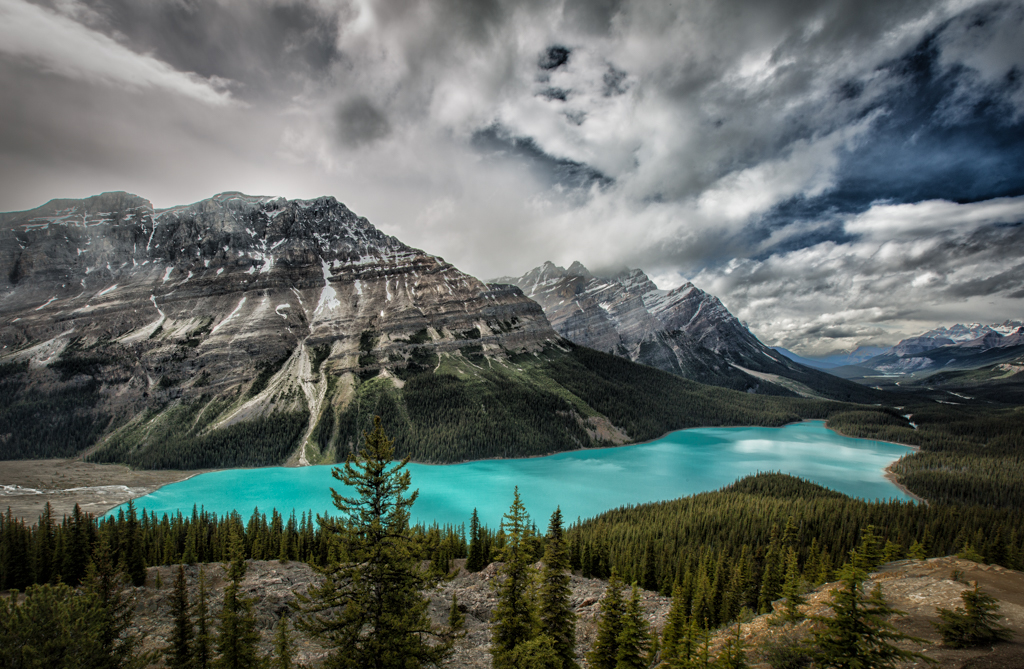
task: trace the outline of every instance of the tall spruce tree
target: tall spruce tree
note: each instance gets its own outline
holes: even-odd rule
[[[212,660],[212,638],[210,626],[210,616],[208,606],[205,573],[201,566],[199,572],[199,582],[195,612],[196,616],[194,646],[194,663],[195,669],[208,669]]]
[[[173,622],[172,630],[168,645],[164,651],[168,666],[172,669],[191,669],[194,664],[194,629],[190,614],[190,604],[188,598],[186,577],[183,565],[179,565],[171,596],[170,607]]]
[[[640,595],[638,586],[635,582],[632,586],[631,596],[626,604],[620,620],[620,629],[617,637],[616,660],[615,669],[645,669],[648,665],[648,654],[651,644],[649,625],[644,618],[640,605]]]
[[[892,615],[905,615],[886,603],[879,585],[869,595],[864,592],[866,573],[849,562],[841,572],[842,587],[834,590],[832,600],[827,604],[835,615],[811,617],[819,626],[812,637],[812,653],[816,666],[837,669],[887,669],[907,660],[920,659],[931,662],[929,658],[917,653],[899,648],[896,643],[903,640],[924,641],[898,631],[888,620]]]
[[[783,585],[782,594],[785,600],[781,616],[785,622],[796,623],[803,619],[804,615],[800,612],[799,607],[806,604],[806,598],[802,595],[803,587],[802,579],[798,567],[796,551],[790,547],[787,555],[785,580]]]
[[[487,566],[487,556],[484,555],[484,550],[483,541],[481,535],[481,528],[478,513],[475,507],[472,513],[470,525],[470,533],[466,567],[467,571],[474,572],[478,572]]]
[[[623,599],[623,593],[624,583],[613,569],[604,595],[599,606],[599,616],[597,636],[591,651],[587,656],[589,666],[595,669],[615,669],[618,655],[618,639],[622,629],[622,619],[625,612],[625,603]]]
[[[575,624],[576,616],[572,606],[568,553],[564,539],[561,509],[557,507],[550,519],[540,581],[538,609],[541,628],[552,640],[553,647],[563,669],[574,669],[577,665],[575,661],[575,647],[576,635]]]
[[[84,584],[84,592],[96,599],[95,630],[104,660],[101,666],[128,669],[147,666],[155,657],[155,653],[141,653],[142,638],[131,631],[134,617],[134,604],[125,591],[125,576],[114,569],[108,542],[104,537],[99,542],[94,552],[92,561],[88,567]]]
[[[342,546],[346,560],[323,567],[324,581],[298,597],[297,607],[304,615],[298,619],[297,626],[331,648],[325,667],[360,667],[368,669],[411,668],[440,665],[451,654],[452,634],[432,627],[428,614],[428,601],[421,593],[437,583],[437,578],[422,570],[414,554],[415,540],[409,526],[410,510],[419,493],[406,494],[411,484],[407,458],[393,464],[394,446],[384,431],[379,417],[375,417],[373,430],[364,436],[366,441],[357,455],[350,456],[343,467],[333,468],[334,477],[355,491],[355,497],[346,497],[331,488],[333,501],[341,517],[318,517],[323,536]]]
[[[716,659],[716,669],[748,669],[749,665],[746,656],[745,643],[741,635],[741,628],[738,623],[734,628],[734,633],[727,638],[723,644]]]
[[[119,666],[116,659],[104,651],[101,624],[97,616],[97,601],[93,595],[82,596],[69,586],[59,583],[29,586],[20,603],[17,596],[0,598],[0,668],[76,669],[80,667],[98,667]]]
[[[236,526],[231,535],[229,547],[230,563],[225,565],[225,572],[229,582],[224,592],[224,599],[219,619],[219,626],[215,643],[219,655],[212,665],[218,669],[250,669],[258,663],[257,645],[259,638],[256,628],[256,622],[252,599],[244,596],[241,591],[241,583],[247,570],[240,528]]]
[[[287,616],[282,615],[279,620],[275,632],[273,653],[268,659],[267,663],[270,669],[292,669],[293,665],[292,660],[292,656],[294,649],[290,634]]]
[[[504,563],[496,580],[498,595],[493,617],[491,644],[491,652],[495,669],[510,669],[516,666],[514,652],[516,647],[529,641],[537,634],[537,621],[532,588],[533,575],[534,571],[530,563],[526,539],[529,532],[529,518],[516,486],[512,504],[503,521],[506,540],[503,556]]]
[[[693,650],[689,634],[690,622],[686,609],[688,608],[682,586],[677,584],[674,588],[670,607],[662,633],[661,658],[671,667],[681,667],[686,665],[692,657]]]

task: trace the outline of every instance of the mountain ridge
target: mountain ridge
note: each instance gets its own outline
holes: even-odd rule
[[[654,438],[670,430],[703,425],[781,424],[804,417],[823,417],[831,408],[814,403],[760,400],[682,381],[577,347],[553,330],[540,307],[515,286],[484,283],[439,258],[386,235],[332,197],[298,201],[228,192],[198,202],[159,210],[138,196],[116,191],[80,200],[53,200],[33,210],[3,214],[0,229],[0,458],[85,456],[100,462],[125,462],[136,467],[186,469],[332,461],[346,456],[374,413],[387,418],[399,453],[428,463],[529,455]]]
[[[879,401],[871,391],[793,361],[761,343],[718,299],[688,282],[671,290],[660,290],[641,269],[627,269],[611,277],[596,277],[576,260],[567,270],[548,261],[519,277],[500,277],[493,282],[514,284],[542,306],[550,324],[559,334],[577,344],[613,354],[687,378],[740,391],[862,401]]]

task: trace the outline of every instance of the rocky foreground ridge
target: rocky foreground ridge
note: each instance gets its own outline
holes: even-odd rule
[[[537,305],[511,286],[489,286],[442,260],[383,233],[331,197],[297,201],[227,192],[190,205],[158,210],[142,197],[116,191],[82,200],[53,200],[31,211],[0,214],[0,378],[23,379],[11,396],[35,393],[38,403],[15,410],[0,422],[0,447],[6,458],[71,454],[120,429],[120,455],[138,446],[157,412],[201,398],[207,410],[178,417],[173,431],[199,426],[208,431],[275,416],[276,439],[293,447],[295,460],[305,461],[304,445],[328,406],[341,407],[350,399],[356,378],[393,374],[441,353],[458,356],[465,347],[494,356],[535,351],[559,339]],[[59,439],[68,445],[39,454],[31,444]],[[63,421],[55,436],[41,422]]]
[[[565,338],[577,344],[610,353],[696,381],[751,392],[860,401],[877,401],[870,391],[799,364],[760,342],[718,299],[688,282],[671,290],[660,290],[641,269],[627,269],[611,277],[597,277],[577,261],[566,269],[547,262],[521,276],[495,279],[496,283],[512,283],[541,305],[553,328]]]
[[[909,615],[892,620],[900,630],[925,639],[925,643],[906,646],[937,660],[939,669],[1018,669],[1024,665],[1024,573],[945,556],[924,561],[906,560],[885,565],[869,578],[868,589],[879,583],[888,602]],[[488,650],[491,620],[497,596],[491,586],[499,565],[495,563],[477,574],[462,571],[430,594],[431,614],[436,624],[445,622],[452,594],[456,595],[466,614],[466,637],[459,642],[450,666],[455,669],[491,667]],[[983,648],[959,650],[946,648],[930,623],[938,620],[936,608],[955,608],[962,604],[959,594],[975,582],[1000,602],[1000,623],[1015,632],[1013,641]],[[303,592],[317,577],[311,567],[302,563],[261,562],[251,561],[242,588],[247,595],[254,597],[264,653],[270,650],[275,626],[281,615],[293,615],[287,604],[295,591]],[[146,585],[135,589],[137,629],[143,633],[147,649],[163,648],[171,631],[169,600],[176,567],[150,567]],[[585,655],[594,643],[599,603],[607,582],[574,576],[571,582],[573,604],[577,614],[577,648],[579,664],[586,668]],[[809,622],[801,623],[795,630],[772,624],[770,615],[755,618],[741,625],[741,633],[748,647],[748,659],[755,668],[768,667],[756,649],[765,644],[806,633]],[[646,620],[658,631],[664,627],[671,599],[646,590],[642,595],[642,605]],[[808,593],[807,613],[820,616],[829,612],[825,605],[837,583],[828,583]],[[211,610],[219,610],[223,575],[222,565],[203,565],[211,590]],[[294,660],[314,667],[324,655],[324,650],[308,640],[299,640]],[[194,598],[199,566],[186,567]],[[154,588],[158,572],[163,585],[160,589]],[[719,632],[715,644],[720,644],[727,632]]]

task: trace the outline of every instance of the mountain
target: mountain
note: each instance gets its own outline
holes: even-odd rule
[[[718,298],[688,283],[671,290],[660,290],[640,269],[627,269],[612,277],[596,277],[577,261],[565,269],[548,262],[519,277],[501,277],[493,282],[513,284],[541,305],[553,328],[565,338],[577,344],[616,355],[696,381],[744,391],[771,394],[789,394],[859,401],[878,401],[861,387],[796,363],[763,344],[725,308]]]
[[[540,307],[512,285],[487,285],[438,258],[385,235],[333,198],[294,200],[226,193],[189,205],[155,210],[147,200],[127,193],[107,193],[82,200],[53,200],[31,211],[0,214],[0,459],[77,455],[144,468],[196,468],[329,461],[346,456],[374,414],[384,416],[398,453],[424,461],[446,462],[482,457],[535,455],[568,448],[645,440],[682,427],[723,424],[778,424],[827,410],[810,402],[766,401],[692,384],[574,346],[553,331]]]
[[[957,324],[949,328],[940,327],[901,341],[886,351],[858,364],[859,369],[891,375],[902,375],[909,374],[926,375],[942,370],[971,370],[1011,360],[1024,353],[1024,349],[1015,348],[1024,345],[1024,327],[1019,322],[1008,320],[999,325]]]

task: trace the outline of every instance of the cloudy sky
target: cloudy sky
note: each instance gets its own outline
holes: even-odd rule
[[[546,260],[565,265],[578,259],[596,272],[640,266],[664,288],[690,281],[716,295],[763,340],[809,354],[897,339],[938,324],[1024,317],[1024,3],[959,0],[647,0],[0,0],[0,211],[30,209],[54,197],[82,197],[108,190],[126,190],[147,197],[158,207],[190,202],[227,190],[294,197],[333,195],[383,230],[483,278],[522,273]]]

